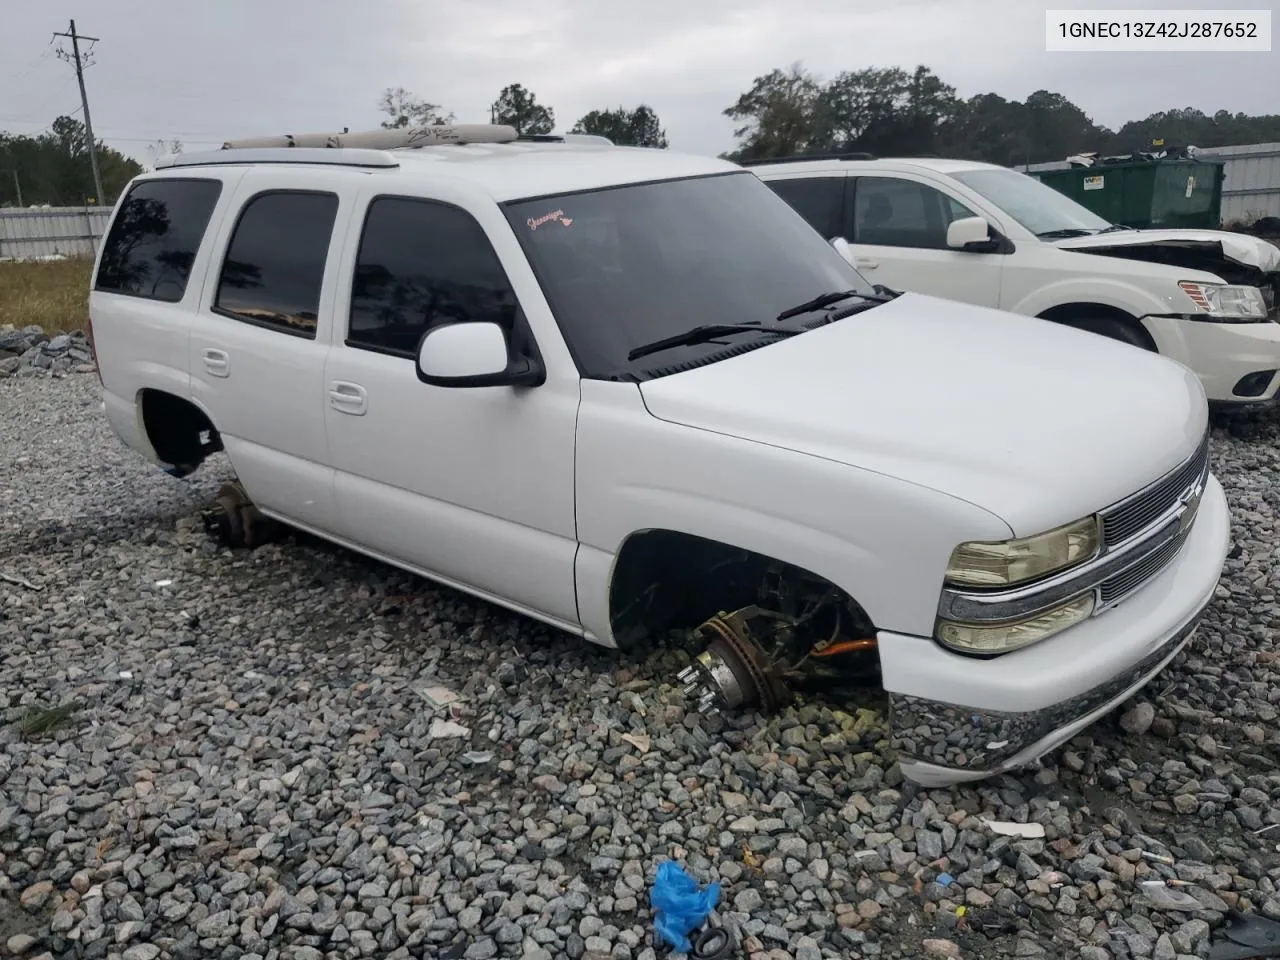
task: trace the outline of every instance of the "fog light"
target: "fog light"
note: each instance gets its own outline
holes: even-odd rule
[[[1241,378],[1233,388],[1233,394],[1240,397],[1257,397],[1265,393],[1277,371],[1273,369],[1251,373]]]
[[[1011,652],[1063,631],[1085,620],[1094,612],[1095,599],[1093,591],[1029,618],[1017,622],[1001,624],[977,624],[944,620],[938,624],[936,636],[943,644],[960,652],[983,655],[991,655]]]

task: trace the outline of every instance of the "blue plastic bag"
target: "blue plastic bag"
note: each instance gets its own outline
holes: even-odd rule
[[[651,905],[655,912],[654,923],[659,943],[666,943],[681,953],[688,954],[693,949],[688,934],[701,927],[719,902],[720,886],[714,882],[701,890],[690,875],[674,861],[668,860],[660,863],[650,895]]]

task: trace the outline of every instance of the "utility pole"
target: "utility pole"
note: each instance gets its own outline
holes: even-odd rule
[[[57,32],[54,36],[68,37],[72,40],[73,57],[82,103],[88,149],[96,194],[95,203],[101,206],[105,201],[96,153],[96,144],[92,129],[91,120],[83,74],[82,60],[78,43],[81,39],[97,43],[99,38],[77,35],[75,21],[71,18],[69,32]]]

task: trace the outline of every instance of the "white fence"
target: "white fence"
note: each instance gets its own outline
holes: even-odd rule
[[[1230,224],[1242,222],[1249,226],[1263,216],[1280,217],[1280,142],[1196,149],[1198,158],[1221,160],[1224,164],[1224,180],[1221,213],[1223,222]],[[1064,169],[1070,166],[1065,160],[1061,161],[1018,166],[1017,169],[1029,172]]]
[[[89,207],[54,207],[30,209],[0,209],[0,259],[22,259],[58,255],[73,257],[91,257],[95,254],[97,242],[105,231],[111,212],[110,208]]]

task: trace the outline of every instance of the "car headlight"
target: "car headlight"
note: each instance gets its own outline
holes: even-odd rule
[[[944,577],[949,584],[968,587],[995,588],[1012,586],[1065,570],[1093,558],[1098,552],[1101,539],[1099,522],[1097,516],[1090,516],[1041,534],[1024,538],[994,542],[964,542],[954,549]]]
[[[1268,309],[1266,299],[1260,289],[1254,286],[1217,284],[1182,281],[1179,286],[1199,309],[1207,315],[1207,319],[1262,321],[1267,319]]]
[[[962,653],[985,655],[1009,653],[1067,629],[1087,619],[1093,612],[1095,604],[1094,591],[1085,594],[1020,621],[997,624],[977,624],[940,620],[935,634],[941,643]]]

